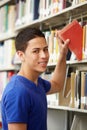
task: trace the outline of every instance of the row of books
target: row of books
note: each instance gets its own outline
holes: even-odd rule
[[[86,36],[87,32],[87,24],[85,21],[81,26],[81,22],[80,24],[77,20],[73,20],[71,23],[67,24],[64,28],[59,31],[59,35],[63,41],[64,41],[69,38],[70,40],[69,46],[68,44],[69,49],[66,59],[67,60],[73,60],[77,59],[78,60],[87,59],[87,34]],[[58,40],[55,36],[55,32],[57,31],[54,30],[49,31],[45,32],[45,36],[47,41],[50,54],[49,64],[54,63],[56,63],[58,59],[59,48],[58,44]]]
[[[58,106],[59,104],[59,93],[55,93],[53,94],[47,95],[47,104],[49,105]],[[46,72],[41,74],[41,76],[44,80],[45,79],[49,81],[51,79],[53,72],[51,71],[46,71]]]
[[[60,11],[65,8],[66,8],[66,1],[64,0],[36,0],[38,1],[34,0],[25,0],[27,1],[23,0],[16,0],[16,15],[17,13],[16,17],[17,15],[16,19],[17,17],[16,22],[16,26],[18,26],[24,23],[28,23],[33,21],[34,20],[41,18],[48,17],[46,16],[52,15]]]
[[[11,78],[15,73],[14,71],[10,71],[6,72],[0,72],[0,102],[1,100],[4,89],[6,85],[9,81]]]
[[[54,63],[56,63],[58,59],[58,50],[59,52],[58,45],[58,41],[56,37],[55,36],[55,30],[50,30],[52,31],[47,31],[46,30],[45,35],[48,45],[50,55],[49,64]]]
[[[72,108],[83,109],[87,109],[87,71],[76,70],[76,73],[75,71],[73,72],[72,73],[70,69],[70,74],[67,75],[66,79],[66,83],[63,89],[64,90],[59,93],[51,94],[52,95],[47,95],[47,101],[48,105],[52,105],[56,106],[60,105],[61,106],[68,106]],[[52,74],[50,71],[49,73],[47,72],[48,73],[44,73],[40,76],[42,76],[42,78],[49,80],[50,80],[50,79],[52,75]]]
[[[63,10],[65,7],[66,9],[66,3],[67,5],[66,0],[43,0],[41,1],[40,2],[40,18],[46,17],[50,15],[52,15]],[[71,4],[70,3],[70,5],[71,5]]]
[[[60,92],[55,93],[53,94],[47,95],[47,102],[48,106],[69,106],[70,98],[70,92],[69,92],[71,88],[70,87],[70,82],[68,82],[68,88],[67,86],[67,82],[64,88],[65,89]],[[45,73],[41,74],[41,76],[43,79],[50,80],[52,76],[53,72],[53,70],[49,70],[49,68]],[[63,93],[64,90],[64,95]],[[52,68],[51,67],[51,69],[52,69]]]
[[[72,2],[72,6],[79,4],[87,0],[73,0]]]
[[[35,1],[37,0],[16,0],[16,4],[15,2],[16,8],[16,21],[15,26],[19,26],[19,25],[31,22],[34,20],[35,20],[39,18],[39,6],[40,0]]]
[[[68,46],[70,50],[75,56],[74,58],[76,58],[78,60],[87,59],[87,44],[86,46],[87,42],[87,34],[86,36],[87,32],[87,22],[80,21],[82,22],[79,23],[75,18],[71,23],[67,24],[64,28],[60,30],[59,35],[61,39],[65,42],[66,39],[70,39],[70,42]],[[71,59],[73,59],[72,57]]]
[[[6,6],[2,6],[0,9],[0,35],[6,32],[9,32],[10,33],[14,31],[16,16],[16,14],[15,5],[4,5]]]
[[[54,14],[66,7],[66,6],[64,7],[65,0],[60,1],[56,0],[36,0],[38,1],[34,0],[15,0],[15,5],[6,5],[1,7],[0,10],[0,19],[2,19],[2,21],[0,21],[0,32],[10,31],[14,30],[14,27],[18,26],[23,24],[32,22],[34,20],[41,18],[43,18],[49,15]]]
[[[70,84],[66,85],[67,89],[68,87],[68,93],[70,90],[70,101],[69,106],[73,108],[87,109],[87,72],[83,71],[76,70],[76,72],[71,72],[69,79],[67,76],[68,81],[69,80],[70,80]]]
[[[13,67],[13,59],[16,51],[15,50],[15,40],[13,39],[9,39],[3,42],[0,42],[0,69],[8,67]]]
[[[33,21],[34,20],[38,19],[42,19],[43,18],[54,14],[61,11],[65,8],[67,8],[67,7],[72,5],[72,2],[68,2],[65,0],[15,0],[15,5],[8,5],[8,4],[1,7],[0,10],[0,32],[1,34],[5,32],[10,32],[14,31],[15,27],[19,26],[23,24],[27,24]],[[82,0],[81,2],[83,2]]]
[[[86,36],[87,32],[87,23],[85,22],[84,26],[81,27],[80,23],[76,20],[73,20],[70,24],[66,25],[63,29],[60,30],[59,35],[62,39],[64,41],[68,38],[70,38],[69,49],[66,59],[67,60],[73,60],[72,56],[74,52],[75,54],[74,58],[78,60],[87,59],[87,34]],[[0,66],[2,67],[7,64],[7,65],[11,65],[12,63],[12,59],[15,53],[15,41],[12,39],[11,39],[0,43]],[[49,64],[54,63],[56,64],[58,60],[59,48],[58,44],[58,40],[55,36],[55,34],[56,30],[53,30],[44,32],[45,34],[45,35],[48,45],[50,55]],[[15,57],[15,60],[20,59],[16,57]],[[9,60],[8,61],[7,63],[7,56]],[[14,61],[16,62],[18,61]]]
[[[75,0],[71,1],[73,0],[65,1],[67,0],[36,0],[38,1],[34,0],[16,0],[16,24],[14,25],[19,26],[20,26],[20,25],[29,23],[33,21],[34,20],[39,19],[43,19],[45,17],[56,14],[56,13],[60,12],[64,9],[75,4],[75,5],[85,1],[86,0],[80,1],[82,0],[76,0],[79,2],[77,3],[76,4]]]

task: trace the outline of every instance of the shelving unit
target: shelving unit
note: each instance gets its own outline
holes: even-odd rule
[[[55,106],[51,105],[53,106],[49,105],[48,104],[48,108],[51,109],[61,110],[70,111],[74,112],[83,113],[87,114],[87,110],[83,109],[72,108],[64,106]]]
[[[0,68],[0,72],[13,70],[14,71],[17,69],[13,66],[14,67],[8,67]]]
[[[15,38],[15,37],[19,31],[25,28],[30,27],[35,27],[39,28],[44,31],[56,28],[61,28],[70,22],[70,20],[72,20],[76,18],[79,21],[83,20],[87,20],[87,1],[86,1],[74,6],[71,6],[62,10],[62,11],[50,16],[46,17],[42,19],[38,19],[27,24],[24,24],[17,27],[15,27],[15,31],[10,34],[8,32],[1,35],[0,36],[0,42],[4,41],[8,39]],[[80,117],[85,116],[84,117],[87,122],[87,110],[81,109],[73,108],[62,106],[52,106],[48,105],[48,130],[70,130],[74,115],[80,115]],[[80,70],[83,69],[83,70],[87,70],[87,60],[78,61],[76,60],[74,61],[67,61],[67,66],[74,68],[72,67],[74,67]],[[15,0],[1,0],[0,3],[0,7],[1,7],[8,3],[15,3]],[[7,67],[5,68],[0,68],[0,72],[4,71],[8,71],[13,70],[14,72],[16,68],[18,71],[18,68],[12,67],[13,68]],[[53,68],[55,67],[56,63],[51,63],[53,64],[48,64],[48,68],[52,67]],[[84,124],[84,128],[81,130],[87,130],[86,123],[86,121]],[[17,63],[15,64],[19,64],[21,63]],[[19,65],[15,66],[18,67],[18,66]],[[1,118],[0,120],[1,122]]]
[[[78,5],[69,7],[64,9],[60,12],[45,18],[36,20],[31,23],[30,23],[26,25],[22,25],[18,27],[17,26],[15,30],[18,31],[22,29],[30,26],[31,27],[35,27],[33,26],[38,27],[44,30],[49,30],[51,26],[52,28],[55,27],[60,27],[61,25],[65,25],[65,20],[67,24],[68,22],[69,24],[70,17],[72,19],[76,18],[81,20],[82,16],[84,19],[86,15],[87,18],[87,1],[84,2]]]
[[[74,118],[76,117],[78,122],[75,123],[80,124],[78,125],[82,127],[80,128],[76,128],[72,130],[86,130],[87,128],[86,121],[87,123],[87,111],[86,109],[82,109],[74,108],[68,106],[64,106],[52,105],[48,105],[48,130],[54,130],[52,129],[59,130],[57,129],[62,130],[71,130],[71,128]],[[74,70],[76,70],[87,71],[87,60],[83,60],[78,62],[77,60],[75,61],[69,61],[67,62],[67,66],[73,69]],[[49,67],[52,67],[50,64]],[[66,100],[65,98],[64,100]]]
[[[0,42],[5,40],[10,39],[15,37],[17,33],[15,32],[9,33],[7,32],[0,35]]]
[[[75,115],[78,119],[77,125],[78,127],[78,123],[80,127],[81,126],[80,130],[86,130],[87,128],[87,124],[86,126],[87,120],[87,110],[83,110],[79,109],[66,107],[62,106],[48,106],[49,110],[48,108],[48,125],[49,123],[48,128],[50,130],[54,130],[52,129],[59,130],[57,129],[62,130],[70,130],[71,128],[71,127],[73,120],[73,119]],[[76,130],[78,130],[78,128],[73,129]]]

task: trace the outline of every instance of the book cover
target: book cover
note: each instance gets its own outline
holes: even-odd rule
[[[75,74],[76,76],[75,72],[71,72],[71,96],[70,103],[70,107],[74,108],[75,106]]]
[[[87,73],[82,71],[81,74],[81,109],[84,109],[85,104],[84,100],[85,96],[85,73]]]
[[[70,130],[87,130],[87,116],[85,115],[78,114],[74,114],[73,120],[72,121]]]
[[[69,106],[69,105],[71,98],[71,69],[68,65],[66,69],[66,73],[65,80],[63,89],[60,93],[59,91],[59,105],[62,106]]]
[[[70,130],[80,130],[80,120],[81,120],[79,116],[75,114],[73,118]]]
[[[33,15],[33,20],[40,18],[39,17],[39,6],[40,0],[34,0],[34,6],[33,13],[34,17]]]
[[[83,37],[82,50],[82,59],[86,59],[85,51],[86,47],[86,26],[84,24],[83,29]]]
[[[87,58],[87,24],[85,25],[84,36],[84,55],[86,56],[84,56],[86,60]]]
[[[77,70],[76,69],[76,73],[75,77],[76,75],[75,80],[75,108],[80,108],[81,104],[81,71]]]
[[[77,20],[73,20],[70,24],[66,25],[63,29],[59,31],[59,36],[64,42],[66,39],[70,39],[69,48],[76,56],[77,60],[82,60],[82,48],[83,34],[83,30],[78,21]]]
[[[16,14],[16,10],[14,5],[10,5],[8,8],[8,32],[10,33],[14,31],[15,27]],[[6,20],[6,22],[7,22],[7,21]]]
[[[68,65],[66,69],[66,73],[65,80],[63,90],[63,96],[66,97],[68,96],[69,91],[71,91],[71,87],[70,83],[71,79],[70,75],[71,71],[69,74],[70,69]]]
[[[86,92],[84,92],[85,94],[84,93],[85,101],[84,109],[87,109],[87,72],[85,75],[85,87],[84,91]]]
[[[51,30],[51,32],[49,36],[49,46],[48,44],[50,56],[49,63],[52,63],[53,61],[53,50],[54,46],[53,48],[54,44],[54,34],[55,34],[54,30]]]

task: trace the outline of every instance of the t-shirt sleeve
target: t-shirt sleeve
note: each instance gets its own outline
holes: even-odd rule
[[[21,123],[27,123],[28,119],[28,117],[29,115],[28,116],[29,111],[28,107],[29,109],[29,100],[28,101],[28,105],[27,103],[27,99],[29,99],[27,96],[27,93],[21,90],[22,91],[16,89],[18,88],[15,88],[15,89],[11,91],[6,95],[4,103],[5,107],[6,117],[7,115],[6,119],[7,117],[7,122],[10,123],[18,122]]]
[[[51,86],[51,84],[48,80],[42,79],[40,76],[40,81],[42,85],[43,86],[46,93],[50,90]]]

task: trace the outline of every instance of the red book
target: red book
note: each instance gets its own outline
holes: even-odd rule
[[[70,24],[66,25],[61,31],[60,29],[59,36],[64,42],[66,39],[70,39],[69,48],[76,56],[77,60],[82,60],[82,49],[83,35],[83,30],[81,26],[77,20],[73,20]]]

